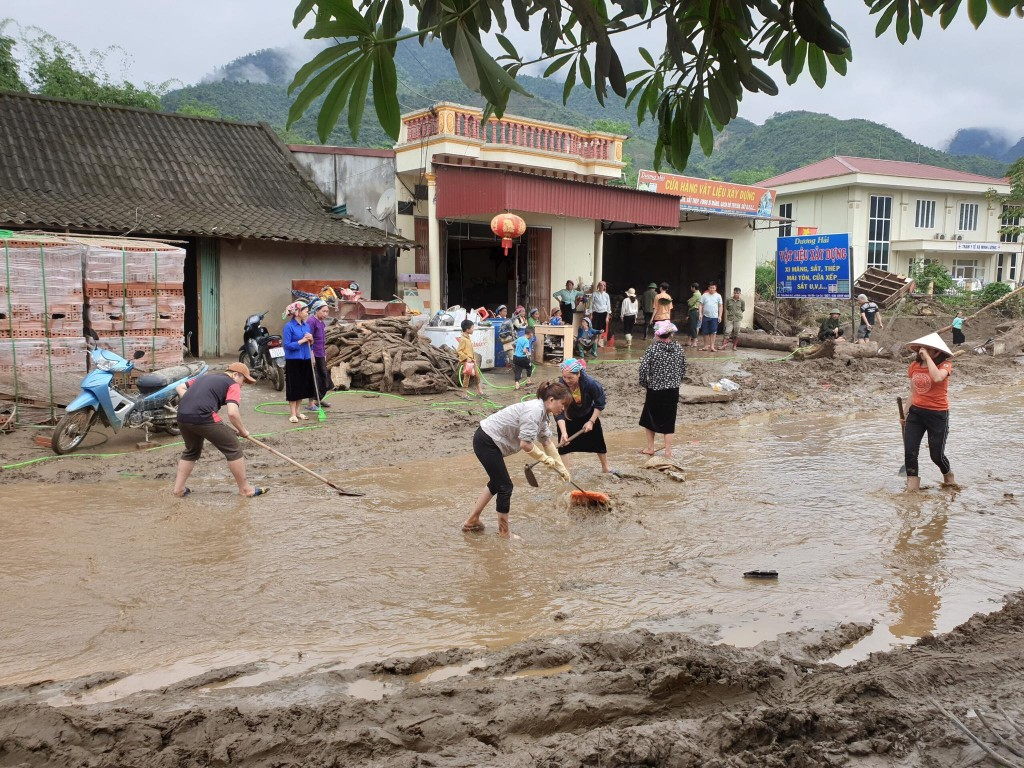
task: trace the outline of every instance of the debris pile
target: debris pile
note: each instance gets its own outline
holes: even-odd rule
[[[340,324],[328,328],[325,335],[327,365],[337,386],[408,395],[441,393],[458,386],[458,358],[454,349],[433,347],[426,339],[419,338],[408,317],[392,317],[350,324]]]

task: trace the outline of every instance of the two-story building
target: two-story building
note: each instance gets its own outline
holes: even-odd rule
[[[977,288],[990,281],[1015,283],[1021,280],[1023,239],[997,231],[1006,220],[1004,207],[990,198],[991,189],[1001,196],[1010,192],[1007,180],[909,162],[835,156],[765,180],[762,185],[776,189],[775,213],[781,218],[794,220],[773,231],[761,232],[757,242],[757,263],[774,262],[775,237],[797,235],[799,227],[816,227],[819,233],[849,233],[853,255],[852,272],[855,277],[870,267],[908,275],[913,262],[941,262],[963,287]]]
[[[683,296],[689,283],[715,280],[753,292],[755,255],[752,219],[683,209],[679,195],[664,190],[632,189],[616,184],[622,177],[624,136],[511,116],[484,120],[480,109],[441,103],[403,116],[401,134],[395,149],[398,232],[420,246],[415,253],[399,254],[399,272],[429,276],[429,307],[521,305],[547,310],[555,304],[550,295],[569,279],[589,284],[605,278],[615,299],[631,287],[641,293],[650,282],[669,281],[674,295]],[[528,228],[506,255],[488,226],[493,216],[507,211],[523,217]]]

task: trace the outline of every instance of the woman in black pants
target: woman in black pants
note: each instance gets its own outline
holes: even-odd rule
[[[562,463],[552,436],[549,417],[560,415],[572,399],[566,385],[556,382],[544,382],[538,388],[536,398],[508,406],[486,418],[481,422],[473,437],[474,452],[487,473],[488,482],[462,528],[464,532],[482,531],[484,527],[480,520],[481,513],[493,497],[497,496],[497,508],[500,536],[509,537],[508,517],[513,486],[504,459],[522,450],[534,459],[557,471],[564,481],[572,479]]]
[[[909,344],[908,348],[915,352],[916,360],[909,365],[908,376],[911,382],[911,406],[904,423],[904,448],[907,473],[907,491],[916,491],[920,489],[918,455],[922,439],[927,433],[930,458],[942,472],[944,486],[955,486],[955,479],[945,449],[949,426],[948,383],[952,368],[950,350],[938,334],[932,333]]]

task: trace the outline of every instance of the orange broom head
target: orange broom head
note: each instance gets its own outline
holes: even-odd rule
[[[588,506],[610,506],[610,499],[608,495],[603,493],[574,490],[571,493],[571,503],[575,505]]]

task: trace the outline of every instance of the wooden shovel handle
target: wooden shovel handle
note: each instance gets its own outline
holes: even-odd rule
[[[583,433],[585,431],[582,429],[569,437],[567,442],[570,442]],[[535,466],[540,463],[540,461],[536,461],[530,464],[529,464],[527,468],[531,469]]]
[[[341,488],[326,478],[263,442],[254,437],[249,435],[247,439],[319,480],[343,495],[362,496],[363,494],[358,492],[350,491]]]
[[[905,420],[905,414],[902,397],[897,397],[897,403],[900,417],[901,421]]]

